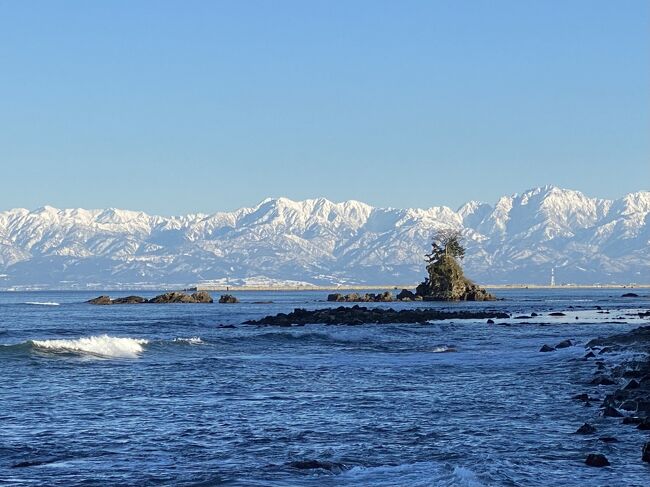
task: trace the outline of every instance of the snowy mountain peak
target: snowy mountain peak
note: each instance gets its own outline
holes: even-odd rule
[[[59,209],[47,206],[34,210],[17,209],[0,212],[0,287],[30,286],[65,287],[92,282],[101,287],[177,284],[186,286],[203,280],[236,279],[289,280],[322,284],[349,282],[382,284],[418,282],[422,273],[422,255],[428,248],[432,233],[441,228],[457,228],[466,236],[467,252],[465,263],[469,276],[483,283],[546,282],[553,266],[558,282],[650,282],[650,191],[638,191],[615,201],[588,197],[580,192],[550,185],[499,198],[495,205],[470,200],[455,211],[442,205],[424,209],[376,208],[355,200],[336,203],[324,198],[295,201],[285,197],[265,199],[256,206],[227,212],[170,217],[152,216],[141,212],[111,208],[103,210]]]

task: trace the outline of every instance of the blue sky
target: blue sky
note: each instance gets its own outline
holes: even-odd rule
[[[618,2],[591,0],[503,1],[174,1],[0,1],[0,210],[15,207],[121,207],[165,214],[226,210],[251,205],[270,195],[298,199],[321,196],[335,200],[358,199],[375,205],[400,207],[444,204],[454,207],[472,198],[491,202],[499,196],[549,183],[580,190],[592,196],[615,197],[650,186],[650,2],[645,0]]]

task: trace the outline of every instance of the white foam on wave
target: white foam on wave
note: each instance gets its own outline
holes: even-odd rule
[[[431,351],[433,353],[442,353],[457,352],[457,350],[455,347],[447,346],[436,346],[438,347],[434,347]]]
[[[340,475],[339,479],[344,480],[341,484],[350,485],[366,485],[385,486],[406,485],[417,487],[428,487],[432,485],[443,487],[480,487],[484,485],[478,478],[475,473],[468,468],[460,466],[453,466],[432,462],[418,462],[410,464],[389,465],[370,467],[355,466]]]
[[[137,358],[144,350],[143,345],[147,344],[149,340],[120,337],[114,337],[106,335],[85,337],[77,339],[32,340],[33,346],[40,349],[55,352],[73,352],[103,357]]]
[[[26,302],[23,304],[31,305],[50,306],[58,306],[61,304],[57,302],[35,302],[29,301],[31,302]]]
[[[173,342],[178,343],[183,343],[193,345],[198,345],[206,343],[199,337],[194,336],[196,337],[184,338],[175,338],[174,337]]]

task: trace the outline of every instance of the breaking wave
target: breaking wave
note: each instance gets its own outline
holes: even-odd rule
[[[57,353],[74,353],[85,354],[100,357],[133,358],[137,358],[144,350],[143,345],[147,344],[149,340],[120,337],[114,337],[106,335],[84,337],[77,339],[67,339],[33,340],[30,342],[34,348],[43,351]]]
[[[39,302],[29,301],[31,302],[26,302],[23,304],[30,305],[49,306],[58,306],[61,304],[57,302]]]

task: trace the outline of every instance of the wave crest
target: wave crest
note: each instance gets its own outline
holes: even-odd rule
[[[31,343],[34,347],[40,350],[52,352],[69,352],[85,354],[101,357],[136,358],[144,351],[143,345],[147,344],[149,340],[120,337],[114,337],[106,335],[84,337],[77,339],[32,340]]]
[[[57,302],[46,302],[28,301],[30,302],[26,302],[23,304],[30,305],[49,306],[58,306],[61,304]]]

